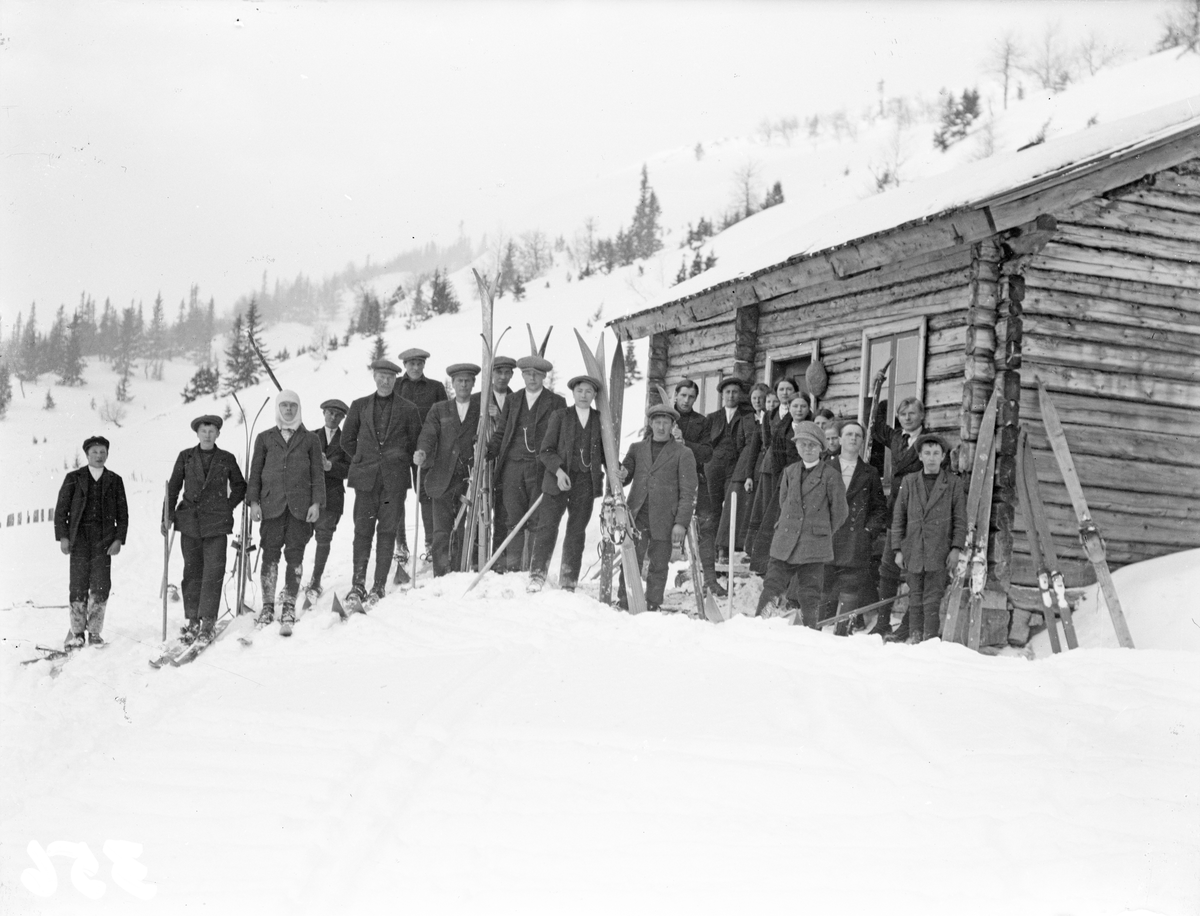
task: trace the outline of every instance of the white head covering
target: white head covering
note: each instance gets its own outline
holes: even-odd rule
[[[280,391],[277,396],[275,406],[275,420],[276,424],[279,429],[286,429],[295,430],[302,424],[302,412],[300,398],[294,391],[287,389]],[[290,423],[285,423],[282,417],[279,404],[286,401],[297,403],[297,410],[294,420]]]

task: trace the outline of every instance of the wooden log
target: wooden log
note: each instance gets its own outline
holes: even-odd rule
[[[1000,282],[1000,296],[1003,301],[1009,303],[1022,301],[1025,297],[1026,281],[1023,274],[1011,274],[1003,273]]]
[[[1040,333],[1031,332],[1024,335],[1022,348],[1026,361],[1056,362],[1059,366],[1140,376],[1152,382],[1167,384],[1174,380],[1187,383],[1200,380],[1200,357],[1190,352],[1173,352],[1142,347],[1090,342],[1068,336],[1051,335],[1044,330]]]
[[[994,327],[980,326],[968,326],[966,330],[966,344],[965,351],[967,355],[990,356],[996,350],[996,331]]]
[[[1182,494],[1200,492],[1200,471],[1194,468],[1171,465],[1156,465],[1145,461],[1137,467],[1137,473],[1132,473],[1128,461],[1101,456],[1079,454],[1076,464],[1085,493],[1091,494],[1092,489],[1107,489],[1126,494]],[[1044,460],[1039,454],[1037,458],[1038,479],[1046,484],[1045,498],[1047,502],[1052,501],[1049,494],[1054,487],[1063,486],[1061,476],[1056,466],[1047,456]]]
[[[964,379],[969,382],[979,380],[989,382],[995,378],[996,370],[990,357],[976,356],[964,357]]]
[[[1197,164],[1197,159],[1193,159],[1175,168],[1158,173],[1155,177],[1152,187],[1163,192],[1181,194],[1200,198],[1200,168]]]
[[[736,313],[735,322],[735,338],[734,357],[735,363],[753,365],[757,345],[759,321],[759,305],[750,305],[739,308]]]
[[[1135,202],[1181,213],[1195,215],[1200,214],[1200,199],[1191,194],[1178,194],[1156,188],[1148,189],[1142,188],[1121,195],[1122,199],[1129,202]]]
[[[1098,198],[1087,201],[1063,214],[1062,221],[1134,233],[1144,236],[1196,242],[1200,240],[1200,214],[1192,214],[1156,207],[1136,201],[1128,201],[1118,198]]]
[[[1116,371],[1102,371],[1073,366],[1067,366],[1041,359],[1031,359],[1027,338],[1025,342],[1025,372],[1030,377],[1040,375],[1050,388],[1056,392],[1078,393],[1145,403],[1195,409],[1200,408],[1200,384]]]
[[[1058,242],[1053,242],[1034,258],[1033,264],[1044,269],[1087,274],[1106,278],[1148,283],[1166,287],[1178,287],[1195,291],[1200,285],[1200,264],[1189,264],[1178,261],[1151,261],[1144,259],[1130,261],[1088,248],[1071,246]]]
[[[1151,346],[1160,341],[1169,346],[1173,338],[1186,337],[1185,345],[1191,346],[1193,340],[1200,338],[1200,305],[1190,311],[1182,301],[1168,306],[1156,306],[1116,300],[1061,289],[1043,288],[1033,290],[1027,304],[1030,312],[1037,315],[1074,321],[1079,328],[1094,323],[1106,326],[1099,333],[1114,333],[1113,328],[1123,328],[1131,340],[1136,338]]]
[[[1200,241],[1164,237],[1160,235],[1150,236],[1106,228],[1063,222],[1055,239],[1056,242],[1094,249],[1098,251],[1119,252],[1155,261],[1162,260],[1190,263],[1200,261]]]
[[[1187,362],[1189,357],[1200,373],[1200,334],[1177,333],[1098,321],[1075,317],[1057,317],[1038,312],[1033,314],[1025,326],[1030,334],[1048,340],[1056,339],[1098,346],[1109,346],[1127,353],[1147,354],[1151,359],[1161,357],[1176,365]]]
[[[1178,435],[1167,433],[1138,431],[1117,425],[1091,426],[1063,423],[1065,429],[1078,453],[1118,459],[1131,462],[1145,461],[1200,469],[1200,437]],[[1030,418],[1029,433],[1031,441],[1037,449],[1048,450],[1048,441],[1040,427],[1040,418]],[[1193,431],[1200,432],[1200,428],[1193,424]]]
[[[1004,258],[1028,256],[1040,250],[1055,234],[1058,224],[1051,214],[1042,214],[1030,222],[1002,234]]]
[[[1064,418],[1071,423],[1093,430],[1094,434],[1108,436],[1119,430],[1128,430],[1136,434],[1153,433],[1186,438],[1198,436],[1194,411],[1190,408],[1164,405],[1159,403],[1131,401],[1101,397],[1094,392],[1055,391],[1055,399]],[[1030,375],[1027,386],[1020,389],[1021,413],[1032,424],[1041,422],[1040,407],[1037,402],[1033,380]]]
[[[1036,262],[1029,267],[1026,275],[1031,296],[1035,289],[1056,290],[1077,295],[1109,300],[1116,303],[1159,307],[1194,312],[1194,296],[1193,291],[1122,279],[1100,278],[1079,271],[1078,265],[1073,265],[1070,271],[1065,272],[1041,269]]]

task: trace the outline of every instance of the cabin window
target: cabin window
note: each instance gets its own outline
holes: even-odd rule
[[[722,377],[722,373],[714,372],[692,377],[699,387],[699,395],[693,409],[700,413],[705,414],[715,411],[720,405],[720,401],[717,387]]]
[[[800,348],[781,352],[772,352],[767,355],[765,377],[768,384],[773,388],[780,379],[791,378],[798,384],[800,393],[811,401],[806,374],[808,369],[819,356],[819,342],[814,342]]]
[[[886,365],[887,371],[880,396],[880,405],[875,428],[881,435],[894,428],[896,421],[896,406],[904,399],[915,396],[924,401],[924,377],[926,338],[926,323],[923,317],[875,327],[863,331],[860,415],[865,416],[870,409],[873,380],[877,372]],[[872,462],[881,470],[886,486],[891,480],[891,456],[883,446],[875,445],[872,449]]]

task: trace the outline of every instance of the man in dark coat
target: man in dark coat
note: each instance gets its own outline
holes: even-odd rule
[[[78,648],[84,644],[85,634],[92,645],[103,645],[102,630],[107,600],[111,589],[111,558],[121,551],[128,533],[128,508],[122,478],[105,467],[110,442],[103,436],[91,436],[83,442],[83,450],[88,460],[88,465],[67,474],[60,489],[55,510],[54,529],[62,553],[70,557],[69,601],[70,605],[70,630],[65,641],[65,648]]]
[[[408,489],[412,456],[417,447],[421,424],[417,407],[394,393],[399,366],[382,358],[370,364],[377,391],[352,402],[343,430],[342,444],[351,461],[347,481],[355,493],[352,597],[360,601],[367,597],[365,583],[373,539],[376,555],[374,583],[371,593],[376,599],[383,597],[390,568],[400,509]]]
[[[600,386],[599,380],[582,374],[568,382],[575,403],[552,413],[539,454],[540,460],[545,469],[542,480],[543,501],[540,510],[537,539],[534,545],[529,591],[538,591],[543,587],[553,553],[562,516],[566,511],[568,518],[560,565],[559,587],[573,592],[578,584],[587,527],[596,497],[602,494],[603,472],[605,462],[599,412],[591,406]]]
[[[716,553],[715,535],[717,520],[714,516],[704,471],[705,464],[712,458],[713,450],[705,437],[706,417],[691,408],[699,394],[698,384],[688,378],[676,384],[674,395],[674,405],[678,418],[672,432],[672,437],[692,451],[698,478],[695,512],[699,539],[698,550],[704,577],[706,590],[719,597],[725,595],[726,591],[717,581],[715,565]]]
[[[718,387],[722,403],[720,407],[705,417],[704,439],[712,449],[712,455],[704,468],[713,520],[720,521],[728,492],[733,482],[734,470],[751,436],[756,433],[753,412],[743,401],[742,395],[746,384],[742,379],[731,376],[722,380]],[[726,545],[716,544],[719,564],[721,554],[728,549]]]
[[[827,463],[820,461],[820,455],[827,445],[823,433],[815,423],[805,420],[795,424],[794,441],[800,460],[787,466],[781,477],[779,498],[780,512],[770,550],[770,559],[757,609],[760,614],[793,584],[800,607],[799,622],[816,629],[824,579],[824,566],[834,560],[833,534],[846,521],[848,510],[841,475]]]
[[[191,425],[199,444],[179,452],[169,480],[167,496],[168,518],[161,527],[164,537],[172,525],[179,533],[184,566],[181,588],[186,622],[181,635],[187,642],[199,638],[206,642],[213,638],[224,578],[229,535],[233,532],[235,510],[245,497],[247,485],[234,455],[215,446],[224,421],[218,415],[204,415],[193,420]]]
[[[461,363],[446,368],[455,393],[454,400],[444,400],[433,405],[426,416],[413,459],[415,465],[423,469],[423,485],[433,501],[432,561],[435,577],[443,576],[455,567],[455,541],[460,540],[455,529],[459,509],[466,491],[479,423],[480,395],[471,393],[481,369],[478,365]]]
[[[904,572],[909,589],[908,642],[918,642],[938,635],[940,624],[940,602],[948,583],[949,570],[957,564],[959,550],[955,545],[964,543],[966,531],[965,499],[959,477],[942,466],[948,448],[939,436],[924,433],[914,444],[922,465],[921,469],[906,476],[899,489],[892,518],[891,542],[895,547],[895,564]]]
[[[435,404],[447,401],[447,393],[443,383],[425,377],[424,370],[429,353],[421,348],[409,348],[398,355],[405,372],[397,379],[396,394],[414,404],[418,411],[420,421],[423,425],[430,410]],[[433,503],[423,480],[421,490],[417,495],[425,533],[426,549],[432,544],[433,520]],[[396,538],[395,559],[401,566],[405,565],[409,557],[407,541],[405,505],[401,503]],[[416,465],[411,470],[413,487],[416,483]]]
[[[503,496],[505,515],[509,525],[517,524],[541,492],[543,466],[537,459],[552,413],[566,406],[564,398],[544,388],[545,377],[553,367],[544,357],[533,354],[516,361],[524,379],[524,389],[507,398],[501,420],[492,435],[486,455],[495,462],[494,476]],[[524,567],[525,540],[535,544],[538,525],[536,512],[526,525],[523,537],[516,537],[492,569],[499,571],[517,571]]]
[[[516,366],[516,360],[511,357],[501,355],[494,358],[489,396],[490,430],[494,430],[500,423],[509,397],[513,394],[510,385]],[[495,546],[502,544],[508,533],[508,527],[504,510],[503,496],[500,482],[492,467],[491,471],[492,535],[491,543]]]
[[[839,454],[828,459],[828,463],[841,474],[849,513],[845,523],[834,532],[834,559],[825,570],[825,598],[822,605],[821,620],[835,613],[841,592],[854,595],[853,608],[877,601],[876,583],[877,579],[873,548],[876,537],[887,529],[889,522],[886,499],[878,471],[861,458],[865,437],[863,426],[855,420],[846,420],[837,427],[841,446]],[[849,621],[838,623],[837,633],[842,636],[849,632]]]
[[[344,482],[348,473],[350,460],[342,445],[342,434],[340,426],[349,409],[341,399],[328,399],[321,404],[324,418],[323,427],[316,433],[322,449],[322,462],[325,480],[326,502],[320,513],[314,529],[316,545],[313,569],[307,591],[312,599],[322,595],[321,581],[330,551],[332,538],[344,511]]]
[[[275,590],[281,551],[286,562],[283,601],[280,615],[281,635],[289,635],[294,619],[294,607],[300,584],[304,552],[325,501],[324,463],[319,438],[303,426],[299,396],[293,391],[284,389],[276,397],[275,426],[259,433],[255,440],[246,496],[255,522],[261,522],[260,534],[262,606],[257,623],[264,627],[274,620]]]
[[[697,471],[693,452],[671,434],[680,415],[666,404],[655,404],[647,410],[651,436],[632,445],[621,464],[622,481],[631,481],[626,506],[639,534],[635,541],[639,568],[649,559],[645,594],[647,610],[658,610],[663,602],[668,568],[673,547],[682,544],[691,520],[697,492]],[[623,565],[618,593],[620,606],[626,607],[626,592]]]

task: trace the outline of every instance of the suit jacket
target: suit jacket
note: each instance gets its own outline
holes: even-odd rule
[[[833,534],[846,520],[848,513],[844,487],[840,473],[823,462],[819,462],[801,479],[804,467],[801,461],[786,467],[781,476],[779,496],[780,512],[770,548],[770,557],[793,564],[830,563],[834,560]]]
[[[547,495],[557,495],[561,492],[557,482],[556,470],[565,466],[570,475],[570,459],[573,453],[578,455],[582,435],[590,439],[591,466],[590,472],[593,497],[602,495],[603,472],[605,461],[599,411],[590,407],[590,416],[586,429],[581,429],[574,405],[569,405],[551,414],[538,457],[546,468],[543,478],[542,491]],[[572,478],[572,487],[578,482]]]
[[[753,430],[749,432],[746,443],[742,450],[732,474],[732,480],[735,486],[741,487],[748,478],[757,478],[762,461],[762,425],[769,422],[771,418],[765,415],[761,423],[753,412],[749,415],[753,425]]]
[[[905,434],[902,429],[894,429],[887,444],[892,460],[892,474],[891,487],[889,495],[889,513],[893,510],[904,477],[912,473],[921,471],[922,465],[918,454],[912,446],[915,436],[908,445],[905,445]],[[922,432],[927,431],[927,427],[923,427]]]
[[[727,419],[725,407],[721,407],[706,416],[703,438],[712,448],[712,456],[706,464],[706,477],[722,471],[727,474],[732,472],[750,436],[754,430],[754,412],[746,405],[739,405],[731,421]]]
[[[212,459],[206,476],[203,468],[200,445],[180,451],[168,483],[168,509],[170,521],[181,535],[199,539],[232,534],[234,522],[233,513],[246,494],[247,484],[233,454],[214,446]],[[182,492],[183,500],[177,503]]]
[[[286,442],[277,426],[263,431],[256,436],[246,498],[252,504],[259,503],[264,519],[276,518],[288,511],[299,520],[304,520],[310,506],[314,504],[322,508],[326,506],[325,481],[319,437],[301,424]]]
[[[777,475],[782,471],[784,466],[777,455],[776,439],[781,435],[790,436],[791,419],[789,414],[785,411],[782,417],[776,411],[764,416],[764,420],[760,428],[762,460],[760,469],[762,473]]]
[[[463,480],[469,475],[479,423],[480,393],[473,393],[470,398],[465,420],[460,420],[456,399],[437,402],[430,408],[421,431],[417,448],[426,453],[422,481],[426,492],[433,498],[444,496],[453,485]]]
[[[446,389],[443,383],[424,377],[417,381],[413,381],[405,374],[400,374],[394,390],[395,394],[415,405],[423,425],[430,409],[434,404],[448,400]]]
[[[493,479],[500,482],[507,457],[507,452],[516,431],[520,407],[526,402],[526,391],[522,388],[506,398],[505,406],[499,422],[493,432],[487,453],[488,458],[495,461]],[[544,388],[533,406],[534,428],[529,440],[536,453],[544,439],[548,428],[550,416],[553,412],[566,406],[565,398]]]
[[[343,482],[348,475],[350,459],[342,445],[343,435],[341,428],[336,429],[328,442],[323,428],[314,432],[321,446],[324,457],[331,462],[331,469],[324,472],[326,497],[325,513],[341,515],[344,511],[344,499],[345,487]]]
[[[868,567],[872,565],[872,547],[875,537],[887,529],[889,518],[887,511],[887,501],[878,471],[859,457],[856,462],[854,471],[846,491],[848,516],[844,524],[834,531],[834,563],[839,566],[854,567]],[[841,477],[841,461],[836,456],[828,460],[829,466]]]
[[[902,551],[905,572],[933,571],[944,568],[951,548],[961,546],[966,536],[965,500],[960,479],[946,469],[941,469],[926,498],[921,470],[906,476],[901,484],[892,515],[891,549]]]
[[[344,426],[341,443],[350,460],[347,482],[352,489],[372,491],[380,481],[387,492],[407,492],[410,480],[411,457],[416,448],[421,429],[419,412],[415,405],[395,393],[389,424],[381,443],[374,428],[374,409],[376,393],[352,401]]]
[[[101,544],[110,544],[117,539],[126,544],[128,528],[128,507],[122,478],[105,467],[98,481],[93,481],[88,466],[67,473],[60,489],[55,509],[55,539],[60,541],[65,537],[74,545],[82,519],[87,497],[91,487],[99,485],[100,491],[102,523]]]
[[[666,443],[655,461],[651,460],[652,453],[650,439],[645,439],[631,446],[622,464],[630,472],[631,482],[626,504],[632,519],[636,519],[642,507],[648,503],[651,540],[671,540],[673,526],[678,524],[686,528],[690,524],[697,493],[698,480],[695,459],[690,449],[673,439]]]

